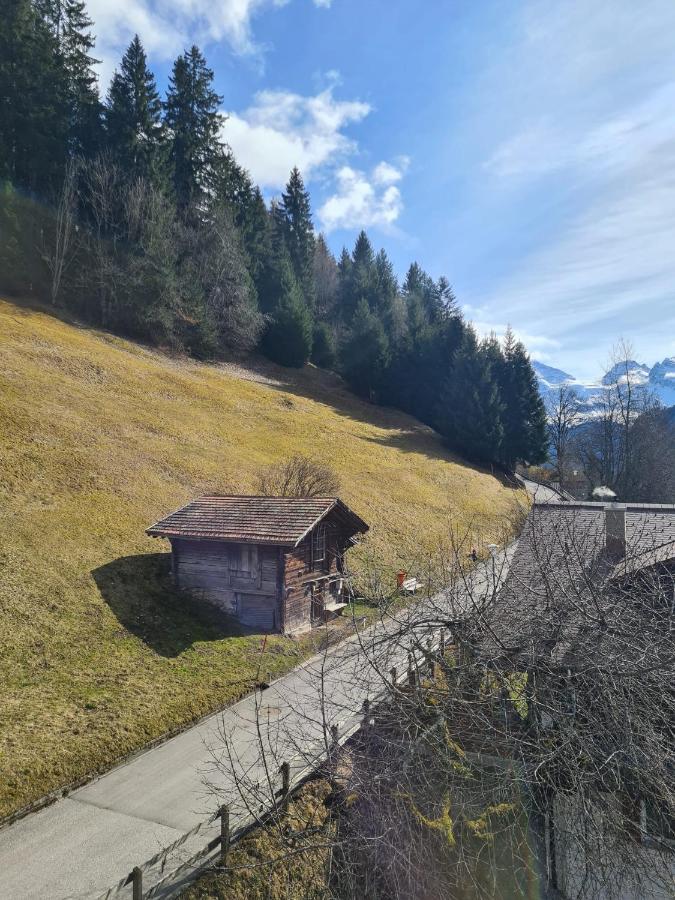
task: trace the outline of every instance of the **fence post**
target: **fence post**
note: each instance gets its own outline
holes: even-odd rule
[[[370,702],[368,698],[365,698],[363,702],[363,708],[364,716],[362,724],[362,729],[367,729],[370,724]]]
[[[132,878],[133,900],[142,900],[143,896],[142,877],[142,871],[137,865],[132,871]]]
[[[427,662],[429,670],[429,674],[432,678],[434,674],[434,662],[432,652],[432,641],[430,637],[426,641],[426,650]]]
[[[283,811],[287,811],[288,807],[290,795],[290,764],[287,762],[283,762],[280,768],[282,779],[282,798],[281,807]]]
[[[220,818],[221,838],[220,863],[223,867],[227,867],[228,856],[229,852],[230,838],[229,807],[226,805],[222,805],[219,811]]]
[[[394,666],[390,671],[391,676],[392,680],[392,686],[395,687],[397,686],[397,679],[398,675],[396,666],[395,668]]]
[[[416,673],[414,667],[413,653],[410,650],[408,653],[408,683],[411,688],[415,687],[416,681]]]

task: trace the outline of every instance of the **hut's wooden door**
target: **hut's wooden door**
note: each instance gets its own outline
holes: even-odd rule
[[[253,594],[239,593],[238,598],[238,619],[244,626],[266,632],[278,630],[279,621],[276,598],[272,597]]]

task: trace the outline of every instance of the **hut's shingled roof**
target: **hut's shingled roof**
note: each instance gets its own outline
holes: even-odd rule
[[[212,494],[197,498],[148,528],[147,534],[160,537],[215,540],[239,543],[266,544],[295,547],[318,522],[331,512],[349,534],[365,533],[369,526],[338,498],[305,498],[249,496],[225,496]]]

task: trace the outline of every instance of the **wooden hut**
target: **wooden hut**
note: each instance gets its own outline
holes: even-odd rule
[[[194,500],[147,529],[147,534],[169,539],[172,551],[172,572],[177,585],[234,617],[244,625],[264,632],[298,633],[324,621],[346,605],[343,561],[346,550],[355,543],[355,536],[368,531],[368,525],[338,498],[305,498],[207,495]]]

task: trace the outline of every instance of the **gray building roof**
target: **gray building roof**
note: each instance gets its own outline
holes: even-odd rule
[[[656,578],[664,566],[675,567],[675,505],[566,502],[534,505],[527,518],[506,579],[494,606],[491,637],[481,639],[481,652],[489,658],[540,654],[548,645],[552,666],[578,665],[581,657],[591,658],[605,641],[612,641],[620,648],[622,603],[627,614],[634,614],[639,600],[619,588],[629,580]],[[607,527],[616,512],[625,519],[624,551],[618,549],[616,543],[607,546]]]
[[[192,501],[148,528],[146,533],[152,536],[223,541],[237,543],[250,543],[294,547],[323,519],[330,514],[331,520],[338,523],[348,535],[367,532],[369,526],[338,498],[312,498],[205,495]]]

